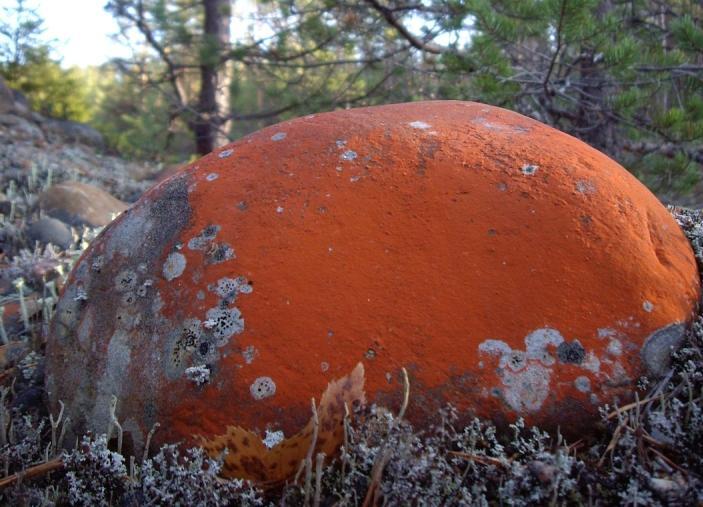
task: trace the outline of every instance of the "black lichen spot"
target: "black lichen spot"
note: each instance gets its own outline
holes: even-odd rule
[[[219,231],[220,227],[217,225],[208,225],[208,226],[204,228],[201,234],[201,236],[208,238],[214,238]]]
[[[208,354],[210,348],[210,344],[207,342],[201,342],[198,349],[200,355],[204,356]]]
[[[212,250],[208,253],[208,257],[207,264],[215,264],[219,263],[224,262],[231,259],[236,258],[233,248],[229,245],[225,243],[213,245]]]
[[[137,283],[137,276],[135,272],[129,269],[125,269],[117,275],[115,279],[115,283],[117,290],[121,292],[125,292],[130,291],[134,289]]]
[[[585,357],[585,350],[578,340],[574,340],[573,342],[562,342],[557,348],[557,356],[562,363],[577,364],[581,364]]]
[[[196,348],[200,339],[200,322],[196,320],[190,320],[185,322],[180,334],[176,340],[174,346],[172,353],[173,362],[176,367],[180,366],[183,358],[186,354]]]

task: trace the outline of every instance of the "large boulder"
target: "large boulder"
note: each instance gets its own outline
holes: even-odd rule
[[[75,181],[66,181],[49,188],[39,196],[39,205],[44,212],[50,216],[74,226],[85,225],[92,227],[105,226],[126,209],[128,205],[114,197],[105,191],[95,186]]]
[[[112,400],[131,447],[137,452],[157,421],[156,443],[197,440],[214,455],[227,446],[226,475],[278,481],[294,473],[311,444],[311,399],[320,400],[317,451],[332,453],[341,441],[344,406],[367,400],[398,410],[403,396],[402,367],[409,372],[412,399],[406,416],[422,428],[434,421],[439,408],[450,401],[466,419],[476,415],[507,424],[519,417],[573,435],[593,427],[599,404],[631,401],[640,375],[657,376],[666,368],[670,352],[680,341],[699,298],[699,277],[690,245],[666,209],[632,175],[610,159],[576,139],[521,115],[476,103],[426,102],[342,111],[305,117],[269,127],[212,153],[152,189],[101,234],[75,266],[58,307],[48,342],[48,392],[54,408],[64,401],[75,431],[103,432],[109,426]]]
[[[97,148],[104,148],[104,138],[97,130],[85,124],[69,120],[63,120],[47,118],[42,123],[42,127],[49,141],[53,143],[59,142],[68,143],[78,143]]]

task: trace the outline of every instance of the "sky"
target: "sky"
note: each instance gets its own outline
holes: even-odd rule
[[[44,23],[46,39],[55,39],[56,52],[53,56],[60,59],[64,67],[98,65],[116,57],[126,57],[130,54],[125,47],[111,40],[110,36],[118,31],[117,24],[109,13],[103,10],[107,0],[27,0],[27,6],[36,8]],[[245,16],[251,13],[253,6],[249,1],[235,3],[235,14]],[[0,0],[0,8],[16,6],[16,0]]]
[[[108,0],[26,0],[26,6],[36,8],[44,23],[46,39],[55,40],[55,58],[60,59],[64,67],[98,65],[116,57],[129,57],[129,52],[127,48],[112,40],[111,36],[119,30],[117,24],[111,15],[103,9]],[[248,19],[255,11],[254,0],[239,0],[234,2],[233,18],[248,24]],[[12,7],[16,5],[16,0],[0,0],[0,13],[3,7]],[[412,23],[408,24],[416,33],[420,33],[420,23]],[[437,38],[437,42],[444,45],[449,41]]]
[[[77,66],[98,65],[113,57],[126,55],[125,49],[110,39],[110,35],[117,32],[117,26],[112,17],[104,10],[105,0],[27,0],[26,5],[37,9],[40,16],[44,19],[45,37],[56,41],[56,50],[53,56],[61,59],[64,67]],[[0,0],[0,7],[15,7],[16,0]]]

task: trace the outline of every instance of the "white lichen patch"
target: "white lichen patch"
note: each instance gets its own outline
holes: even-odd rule
[[[341,154],[340,159],[346,161],[351,161],[357,158],[357,156],[358,156],[356,152],[352,150],[346,150]]]
[[[420,121],[414,121],[409,123],[410,126],[415,129],[426,130],[432,127],[428,124],[426,122]]]
[[[506,342],[499,340],[492,339],[488,339],[483,342],[479,345],[479,351],[485,353],[501,358],[504,355],[508,355],[512,350],[510,346]]]
[[[526,164],[521,167],[522,174],[530,176],[535,174],[539,168],[539,166],[538,165],[530,164]]]
[[[549,393],[551,370],[540,365],[532,363],[525,370],[517,372],[505,371],[502,380],[505,387],[503,396],[507,404],[515,411],[519,413],[532,412],[537,412],[541,408]]]
[[[540,410],[549,393],[551,375],[558,358],[560,363],[573,363],[594,373],[599,371],[600,361],[593,352],[585,353],[583,348],[577,340],[567,343],[559,330],[546,327],[534,330],[524,337],[525,350],[514,349],[507,343],[501,340],[488,339],[479,344],[478,349],[480,354],[491,356],[498,359],[496,372],[503,386],[502,388],[487,389],[486,393],[498,393],[509,406],[518,413],[535,412]],[[576,387],[582,392],[590,392],[590,378],[581,375],[576,381]],[[489,367],[483,361],[479,361],[479,368]]]
[[[258,350],[252,345],[248,345],[250,346],[245,347],[243,351],[242,352],[242,356],[246,364],[252,364],[255,358],[258,354]]]
[[[557,330],[550,328],[541,328],[532,332],[525,337],[525,341],[527,358],[531,360],[537,360],[546,366],[551,366],[555,363],[555,359],[548,351],[549,346],[557,347],[564,342],[564,338]]]
[[[222,159],[225,158],[226,158],[232,155],[234,151],[233,149],[228,149],[221,151],[218,155],[218,157]]]
[[[281,214],[284,212],[284,207],[280,206],[279,205],[276,209],[276,213]]]
[[[185,373],[186,378],[194,383],[199,386],[206,384],[210,381],[210,370],[205,364],[197,366],[186,368]]]
[[[600,366],[601,362],[597,355],[591,351],[586,354],[583,360],[580,365],[583,368],[593,373],[598,373],[600,370]]]
[[[75,296],[73,298],[74,301],[87,301],[88,299],[88,295],[85,289],[81,286],[80,286],[76,288]]]
[[[585,376],[578,376],[574,381],[574,385],[578,391],[585,393],[590,392],[591,388],[591,383],[589,378]]]
[[[210,173],[206,176],[206,180],[210,182],[215,180],[219,177],[218,173],[216,173],[212,172],[214,173]]]
[[[221,228],[219,225],[209,225],[203,229],[199,235],[192,238],[188,241],[188,248],[191,250],[204,250],[208,249],[216,237]]]
[[[645,312],[651,313],[653,311],[654,307],[653,303],[651,301],[647,300],[645,300],[642,306]]]
[[[328,371],[330,366],[328,362],[321,362],[320,366],[321,370],[323,373]]]
[[[100,272],[102,268],[104,265],[104,256],[102,255],[97,255],[93,260],[92,265],[91,263],[91,268],[93,271]]]
[[[575,187],[577,192],[583,194],[593,194],[597,191],[596,186],[592,181],[586,180],[576,180]]]
[[[276,391],[276,385],[274,381],[269,377],[259,377],[250,385],[250,392],[252,396],[255,400],[261,400],[270,397],[274,395]]]
[[[285,439],[284,431],[271,431],[267,429],[265,435],[264,439],[261,440],[267,448],[271,449],[277,445]]]
[[[206,314],[206,319],[204,326],[212,331],[213,336],[218,339],[218,346],[224,345],[227,339],[234,335],[242,332],[244,328],[244,320],[241,316],[241,311],[237,308],[224,308],[216,307],[208,310]]]
[[[285,139],[287,135],[287,133],[283,132],[278,132],[271,136],[271,140],[275,142],[281,141]]]
[[[623,349],[621,340],[614,339],[609,342],[606,350],[609,355],[616,356],[621,356]]]
[[[164,276],[166,280],[170,281],[181,276],[185,269],[186,265],[186,259],[184,255],[178,252],[172,252],[167,258],[163,265],[162,270]]]
[[[208,290],[215,293],[222,298],[234,298],[238,293],[249,294],[253,291],[253,287],[247,283],[246,277],[241,276],[236,278],[232,278],[224,277],[218,280],[216,285],[208,285]]]
[[[335,143],[337,147],[337,148],[341,149],[345,147],[347,143],[347,141],[342,139],[338,139]]]
[[[611,328],[599,328],[597,331],[597,337],[603,339],[601,338],[613,337],[618,335],[618,333],[615,329]]]

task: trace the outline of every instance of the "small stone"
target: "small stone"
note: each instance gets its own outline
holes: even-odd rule
[[[68,181],[52,186],[39,196],[39,205],[46,214],[75,226],[86,225],[92,227],[104,226],[111,222],[113,218],[127,209],[128,205],[98,187],[84,183],[73,181]]]
[[[44,217],[29,225],[26,232],[29,240],[33,243],[37,241],[42,244],[52,244],[59,247],[64,250],[70,247],[73,242],[72,232],[66,224],[57,219],[49,217]]]

